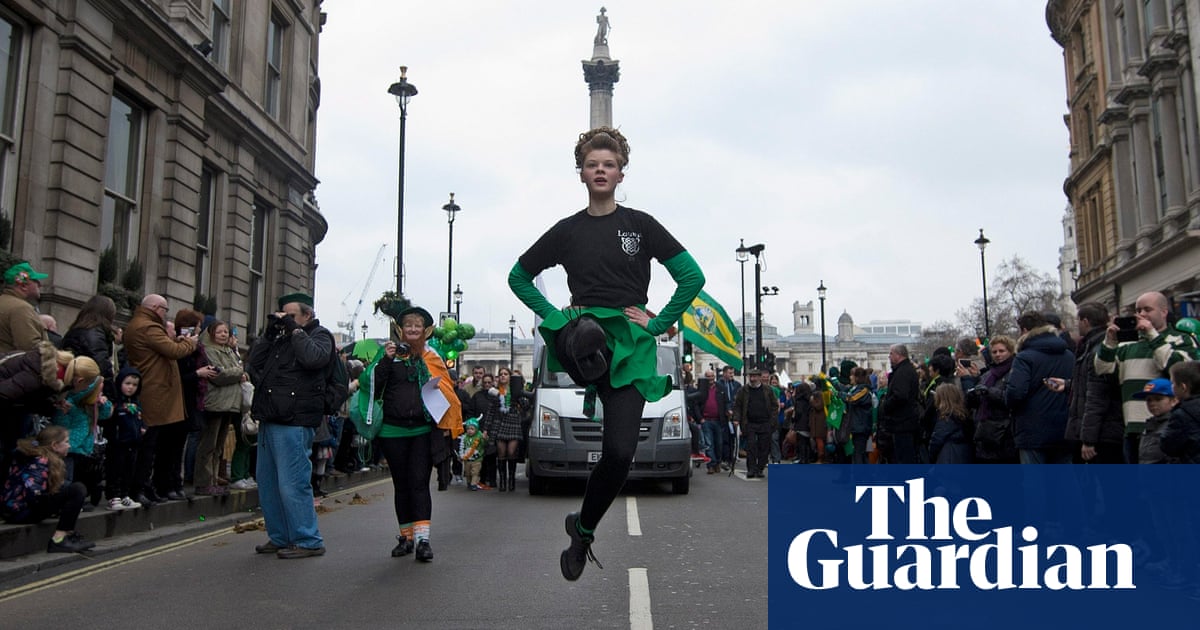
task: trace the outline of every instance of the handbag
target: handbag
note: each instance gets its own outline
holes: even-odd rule
[[[241,427],[243,435],[250,436],[257,435],[259,431],[259,422],[253,418],[248,410],[242,413]]]

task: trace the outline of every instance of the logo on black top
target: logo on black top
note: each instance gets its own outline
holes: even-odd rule
[[[641,234],[637,232],[625,232],[618,229],[617,234],[621,241],[621,247],[623,252],[629,256],[634,256],[638,254],[640,250],[640,244]]]

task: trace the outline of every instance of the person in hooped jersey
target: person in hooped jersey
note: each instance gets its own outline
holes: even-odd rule
[[[704,286],[704,274],[686,249],[650,214],[616,204],[615,189],[623,181],[630,148],[624,136],[614,128],[602,127],[582,133],[575,147],[576,168],[588,194],[588,206],[558,222],[521,255],[509,274],[509,285],[521,301],[544,320],[539,329],[549,348],[548,369],[567,372],[577,383],[589,386],[583,411],[593,413],[596,395],[604,408],[602,456],[590,475],[580,512],[568,514],[564,523],[571,545],[560,554],[560,568],[566,580],[578,580],[588,560],[596,561],[590,549],[596,527],[625,481],[636,449],[644,403],[661,399],[671,388],[669,377],[657,374],[655,337],[667,332]],[[646,310],[651,258],[659,260],[678,284],[668,304],[655,316]],[[572,297],[570,306],[559,311],[533,284],[534,276],[556,265],[563,265]]]

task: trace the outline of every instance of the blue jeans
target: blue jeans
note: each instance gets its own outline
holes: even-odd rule
[[[719,468],[720,464],[720,460],[723,452],[722,445],[722,435],[727,432],[723,423],[713,419],[705,419],[701,426],[702,430],[708,441],[708,446],[704,454],[710,457],[708,468],[713,469]]]
[[[258,438],[257,480],[260,503],[270,541],[279,546],[295,546],[307,548],[319,548],[324,545],[318,529],[311,484],[312,464],[310,458],[315,428],[292,426],[261,422]]]

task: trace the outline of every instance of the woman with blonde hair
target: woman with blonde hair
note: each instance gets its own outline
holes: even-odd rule
[[[45,428],[35,437],[20,440],[0,498],[0,513],[7,522],[17,524],[30,524],[37,523],[54,514],[59,514],[58,524],[47,545],[47,553],[70,553],[86,551],[96,544],[85,540],[74,529],[86,497],[86,488],[80,482],[68,483],[64,458],[69,448],[69,434],[65,428],[52,425]]]

